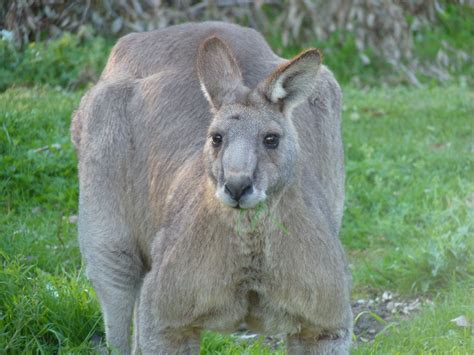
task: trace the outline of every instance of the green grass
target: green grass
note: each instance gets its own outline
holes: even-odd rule
[[[0,274],[0,303],[1,307],[0,330],[0,347],[4,350],[12,353],[29,352],[54,353],[59,351],[76,352],[83,352],[94,351],[94,346],[90,341],[95,334],[100,332],[101,318],[98,305],[93,291],[81,272],[68,273],[64,267],[59,267],[53,272],[46,271],[40,267],[40,262],[36,264],[28,260],[28,256],[18,254],[13,257],[3,254],[1,257],[3,265],[3,270]],[[49,258],[54,258],[56,253],[50,253]]]
[[[277,53],[289,58],[305,47],[315,46],[322,49],[326,63],[346,87],[344,91],[344,130],[347,178],[347,198],[341,238],[347,250],[354,281],[354,299],[371,297],[387,290],[398,293],[401,298],[432,298],[434,306],[426,306],[412,318],[386,324],[386,331],[369,344],[363,344],[352,350],[356,354],[472,353],[474,347],[471,329],[457,326],[450,320],[462,315],[474,321],[474,304],[471,296],[474,292],[474,92],[471,85],[474,74],[472,63],[456,59],[452,48],[472,54],[473,9],[443,3],[445,10],[436,26],[421,29],[414,35],[415,54],[423,63],[432,61],[441,47],[451,56],[449,71],[454,80],[444,87],[437,87],[430,78],[418,75],[425,87],[421,89],[399,87],[389,88],[380,83],[380,78],[390,76],[394,82],[403,82],[392,69],[369,53],[371,65],[365,65],[357,55],[353,37],[349,33],[336,32],[325,42],[314,42],[281,47],[279,33],[270,34],[268,40]],[[100,37],[85,39],[65,33],[61,38],[44,43],[33,43],[19,53],[5,41],[0,42],[0,110],[0,302],[0,349],[7,353],[86,353],[103,351],[103,324],[95,293],[83,274],[76,236],[76,225],[68,220],[77,213],[77,182],[76,158],[69,136],[70,117],[86,87],[100,74],[112,44]],[[243,341],[233,336],[205,332],[200,352],[204,354],[272,354],[263,337],[255,341]],[[376,85],[375,89],[365,90],[348,85],[356,76],[362,85]],[[281,345],[278,353],[285,353]]]
[[[81,93],[67,93],[60,89],[11,89],[2,94],[0,100],[0,202],[0,260],[2,264],[0,275],[0,348],[16,353],[27,349],[49,353],[62,349],[69,351],[86,351],[90,346],[87,341],[100,326],[100,312],[95,296],[80,270],[81,263],[76,238],[76,226],[68,222],[69,216],[77,212],[77,189],[75,155],[68,136],[69,123],[72,109],[78,102]]]
[[[458,327],[449,320],[462,315],[474,320],[472,293],[474,286],[473,266],[474,146],[473,120],[474,106],[474,91],[453,87],[418,89],[398,88],[363,91],[349,87],[345,89],[344,121],[347,179],[347,201],[341,238],[348,252],[354,279],[354,298],[390,290],[404,297],[424,296],[433,299],[434,307],[425,307],[412,319],[393,326],[372,343],[358,347],[353,353],[469,353],[473,347],[470,329]],[[70,116],[83,93],[44,87],[30,88],[11,88],[0,94],[0,259],[0,348],[12,353],[27,352],[83,352],[98,351],[103,333],[100,311],[94,292],[83,274],[76,238],[76,225],[69,222],[69,216],[76,214],[77,195],[76,158],[68,135]],[[243,342],[231,336],[207,333],[203,337],[202,354],[270,354],[261,337],[257,342]]]
[[[386,290],[396,292],[403,298],[433,299],[434,307],[426,306],[411,319],[385,324],[386,330],[371,343],[359,345],[353,352],[359,354],[472,353],[472,329],[456,326],[451,320],[462,315],[473,321],[474,252],[474,93],[471,86],[474,73],[472,63],[454,59],[448,69],[454,80],[446,87],[438,87],[427,77],[419,76],[426,88],[418,89],[380,85],[380,78],[395,77],[394,82],[403,82],[388,66],[367,52],[373,64],[366,66],[356,54],[355,42],[349,33],[336,32],[324,43],[317,42],[281,47],[278,34],[270,35],[269,42],[282,56],[291,57],[305,47],[317,46],[323,50],[325,61],[345,85],[344,126],[347,180],[346,206],[341,238],[347,250],[354,281],[354,299],[377,295]],[[85,38],[67,34],[47,43],[33,43],[20,53],[4,41],[0,42],[0,121],[0,312],[0,349],[8,353],[86,353],[103,351],[103,326],[97,299],[81,268],[81,260],[76,238],[76,225],[69,220],[77,213],[76,157],[69,136],[70,117],[86,87],[99,75],[112,44],[101,38]],[[451,47],[472,54],[472,9],[448,5],[436,27],[419,29],[415,37],[415,53],[421,61],[432,62],[445,41]],[[254,341],[242,341],[234,336],[205,332],[201,352],[205,354],[272,354],[263,336]],[[376,84],[376,89],[364,90],[346,84],[358,77],[361,84]],[[285,353],[281,344],[276,353]]]
[[[405,293],[417,293],[431,291],[444,286],[454,277],[465,277],[474,270],[474,259],[468,254],[473,247],[473,218],[474,188],[473,129],[474,97],[472,91],[452,87],[421,90],[395,89],[379,89],[366,92],[357,90],[346,90],[345,119],[344,131],[346,139],[347,200],[342,237],[357,262],[354,266],[354,273],[358,283],[389,287],[394,284]]]

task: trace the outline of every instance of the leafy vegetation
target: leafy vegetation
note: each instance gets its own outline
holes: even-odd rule
[[[0,40],[0,62],[4,63],[0,68],[0,92],[12,85],[32,86],[36,84],[46,84],[53,87],[58,86],[70,89],[82,88],[89,83],[97,80],[101,71],[105,65],[112,43],[100,37],[87,39],[65,33],[58,39],[45,42],[32,42],[22,51],[18,51],[6,40]]]
[[[418,59],[407,65],[422,84],[439,84],[439,79],[445,82],[460,82],[464,85],[473,85],[474,67],[472,60],[472,39],[474,35],[474,8],[467,6],[461,6],[447,2],[443,2],[444,10],[439,13],[440,18],[436,25],[429,23],[420,24],[417,29],[413,31],[413,56]],[[289,58],[299,53],[302,48],[313,47],[320,48],[324,56],[324,63],[328,65],[335,74],[339,81],[345,84],[379,86],[384,83],[397,84],[412,84],[403,68],[397,65],[392,66],[381,57],[376,55],[370,47],[364,51],[364,56],[360,55],[356,42],[356,37],[353,32],[337,28],[324,42],[318,39],[302,41],[292,41],[287,45],[282,45],[280,32],[276,30],[270,33],[267,39],[276,52],[284,57]],[[406,20],[411,24],[415,19],[411,17]]]
[[[98,36],[94,37],[87,29],[80,35],[65,33],[58,39],[38,43],[32,42],[23,50],[19,51],[5,39],[0,39],[0,61],[4,63],[0,70],[0,92],[12,85],[31,86],[35,84],[43,84],[51,86],[59,86],[69,89],[84,88],[89,83],[97,79],[105,63],[113,42]],[[441,76],[445,82],[473,86],[474,66],[472,62],[472,39],[474,35],[474,8],[467,6],[451,5],[447,3],[436,26],[422,25],[414,33],[414,55],[421,61],[413,70],[422,84],[438,83],[434,77]],[[338,30],[333,32],[326,41],[314,40],[303,42],[292,42],[284,46],[281,41],[281,32],[271,31],[267,39],[276,52],[286,58],[290,58],[299,53],[302,48],[313,47],[320,48],[324,55],[324,61],[334,72],[339,81],[344,84],[380,86],[382,80],[394,84],[405,84],[409,83],[405,72],[399,67],[390,65],[368,48],[364,52],[365,57],[359,55],[354,34],[348,31]]]
[[[458,78],[461,85],[469,84],[473,84],[472,78],[474,77],[473,48],[472,39],[474,36],[474,7],[466,6],[460,7],[451,3],[447,3],[444,10],[439,15],[439,25],[435,26],[425,26],[420,28],[414,35],[414,55],[418,57],[421,62],[446,62],[442,65],[448,67],[448,73]],[[420,73],[420,80],[425,81],[429,81],[425,74]]]

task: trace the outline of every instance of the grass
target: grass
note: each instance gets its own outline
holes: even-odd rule
[[[72,108],[78,103],[81,93],[69,93],[59,89],[18,89],[5,91],[1,96],[0,129],[0,236],[0,260],[2,267],[0,274],[0,349],[15,353],[26,351],[49,353],[62,349],[69,351],[85,351],[90,348],[88,341],[100,323],[100,312],[95,296],[80,270],[81,263],[76,240],[76,226],[68,222],[68,217],[77,212],[77,189],[75,155],[68,136],[69,122]]]
[[[421,75],[422,89],[380,86],[380,76],[391,69],[368,54],[373,63],[368,67],[357,57],[353,38],[346,33],[335,33],[324,43],[305,43],[305,47],[314,46],[322,48],[326,62],[344,85],[344,122],[347,180],[346,208],[341,237],[347,251],[354,280],[353,299],[372,297],[389,289],[407,300],[419,297],[433,300],[433,306],[425,306],[412,318],[386,324],[386,330],[372,342],[354,347],[353,354],[473,353],[472,328],[456,326],[451,320],[462,315],[473,321],[474,253],[474,92],[472,88],[473,62],[450,62],[449,70],[454,80],[441,88]],[[103,327],[99,306],[94,292],[82,271],[74,220],[77,210],[76,158],[69,136],[70,117],[90,81],[98,77],[112,44],[99,37],[84,39],[66,33],[62,38],[44,43],[33,43],[19,53],[5,41],[0,42],[0,97],[0,288],[0,349],[7,353],[89,353],[102,351]],[[448,5],[444,2],[445,10],[438,25],[433,28],[422,28],[414,35],[416,54],[422,61],[432,61],[441,46],[450,54],[453,48],[472,53],[472,9]],[[206,332],[202,338],[201,354],[272,354],[263,337],[248,342],[234,336]],[[281,55],[289,57],[301,51],[301,44],[282,48],[277,33],[268,40]],[[365,85],[375,83],[375,89],[359,89]],[[350,86],[356,76],[362,85]],[[275,352],[285,353],[281,345]]]
[[[412,319],[393,326],[372,343],[359,346],[353,353],[469,353],[472,349],[472,336],[469,328],[459,327],[449,321],[461,315],[474,320],[474,306],[470,297],[474,287],[473,243],[474,167],[473,160],[474,142],[472,115],[474,111],[474,92],[456,86],[440,88],[411,89],[407,88],[383,88],[363,91],[349,87],[345,89],[344,124],[347,177],[347,202],[341,238],[348,252],[354,279],[354,297],[377,294],[389,289],[405,297],[421,296],[433,299],[434,307],[425,307]],[[103,332],[100,311],[94,292],[83,274],[76,238],[76,226],[68,219],[76,214],[77,196],[76,162],[68,131],[71,112],[78,104],[83,91],[69,92],[58,88],[37,87],[33,88],[11,88],[0,94],[0,227],[0,348],[10,353],[28,352],[98,352]],[[262,338],[255,342],[244,342],[233,337],[207,332],[203,337],[202,354],[270,354]]]
[[[451,87],[413,91],[405,88],[391,89],[379,89],[366,92],[351,90],[346,91],[345,121],[347,186],[348,199],[346,206],[342,237],[354,257],[363,260],[354,271],[358,282],[365,284],[375,283],[387,287],[395,283],[399,289],[406,293],[419,293],[445,286],[453,276],[464,277],[474,269],[473,259],[468,255],[473,246],[473,215],[474,184],[472,178],[474,172],[472,115],[474,111],[472,91]]]

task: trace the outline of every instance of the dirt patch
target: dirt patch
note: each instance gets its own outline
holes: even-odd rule
[[[354,335],[357,343],[366,343],[371,341],[380,334],[384,334],[389,335],[398,325],[401,320],[411,319],[424,305],[433,306],[433,302],[427,299],[416,298],[414,299],[405,299],[389,291],[385,291],[384,293],[373,298],[361,299],[354,301],[352,305],[352,309],[354,316]],[[265,337],[263,343],[273,350],[282,349],[284,342],[284,335]],[[237,340],[251,342],[259,339],[259,335],[243,329],[233,335]]]
[[[359,299],[352,304],[352,308],[354,316],[354,334],[358,342],[367,342],[371,341],[378,335],[384,333],[390,333],[390,330],[397,326],[401,320],[409,319],[420,310],[423,305],[434,306],[431,300],[418,298],[409,300],[403,298],[389,291],[385,291],[383,294],[374,298],[364,299]]]

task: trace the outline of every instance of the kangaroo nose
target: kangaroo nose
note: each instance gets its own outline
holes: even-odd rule
[[[224,186],[226,193],[228,193],[234,200],[239,201],[243,195],[247,194],[252,192],[252,184],[251,179],[247,176],[237,176],[228,178]]]

